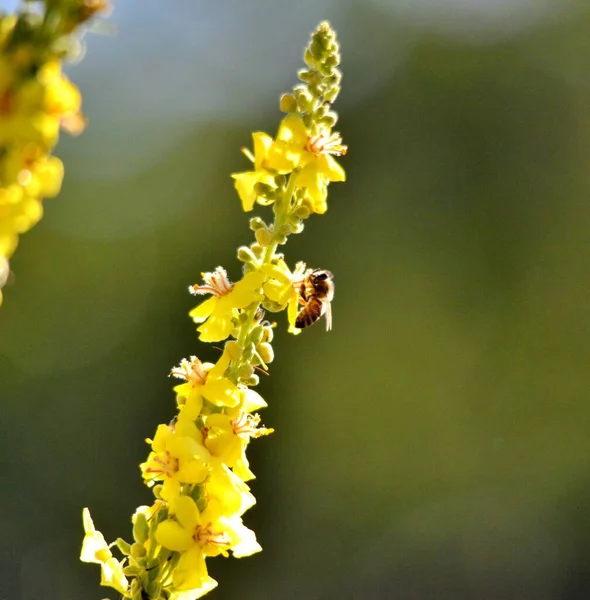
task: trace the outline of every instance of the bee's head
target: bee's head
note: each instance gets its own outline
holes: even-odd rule
[[[328,280],[332,280],[334,276],[333,275],[330,271],[317,269],[310,276],[311,279],[315,282],[319,282]]]
[[[333,275],[330,271],[318,269],[311,273],[309,278],[312,285],[316,293],[325,295],[333,293],[334,284],[333,283]]]

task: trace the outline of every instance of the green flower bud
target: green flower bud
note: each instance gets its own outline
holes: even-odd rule
[[[299,222],[293,226],[293,228],[292,233],[297,234],[298,234],[302,233],[304,229],[304,224],[301,222]]]
[[[310,54],[318,61],[322,59],[325,53],[325,48],[323,44],[321,39],[315,36],[314,37],[308,48],[309,48]]]
[[[264,333],[262,338],[262,342],[266,342],[269,343],[273,341],[274,335],[273,326],[269,324],[265,324],[267,325],[264,325]]]
[[[135,521],[133,524],[133,537],[135,541],[141,544],[145,543],[149,537],[149,526],[145,514],[141,512],[137,512],[135,515]]]
[[[264,227],[264,228],[259,229],[255,232],[255,236],[258,243],[262,246],[267,246],[271,244],[273,237],[271,233],[268,228]]]
[[[305,69],[300,69],[298,72],[298,76],[300,80],[306,83],[312,82],[315,77],[313,71]]]
[[[288,223],[284,223],[277,231],[278,235],[280,235],[287,236],[291,234],[293,230],[293,227]]]
[[[325,103],[318,107],[315,112],[315,117],[317,120],[321,120],[327,113],[329,110],[329,104]]]
[[[254,269],[257,269],[259,265],[258,259],[255,256],[249,247],[245,246],[242,246],[238,248],[237,256],[238,260],[239,260]]]
[[[338,118],[337,114],[333,111],[327,111],[324,116],[320,119],[320,123],[331,129],[335,126]]]
[[[264,334],[264,327],[261,325],[257,325],[251,332],[249,337],[249,341],[253,343],[255,346],[259,344]]]
[[[254,374],[251,377],[246,380],[243,380],[243,383],[248,386],[253,387],[257,386],[259,383],[259,379],[258,375]]]
[[[249,221],[249,226],[252,231],[255,231],[263,227],[266,227],[266,223],[259,217],[258,216],[251,218]]]
[[[142,558],[146,555],[146,551],[145,546],[141,543],[135,542],[135,543],[131,545],[130,553],[133,558],[138,559]]]
[[[301,205],[295,210],[294,215],[299,219],[307,219],[310,215],[311,213],[308,207],[306,206]]]
[[[280,111],[287,113],[292,113],[297,112],[297,102],[295,98],[292,94],[286,94],[281,95],[280,102]]]
[[[310,94],[309,86],[305,86],[296,86],[294,90],[297,101],[299,107],[302,112],[308,111],[311,107],[314,99],[311,93]]]
[[[245,380],[249,380],[252,376],[254,373],[254,368],[251,364],[247,363],[243,363],[239,368],[238,373],[240,379]]]
[[[239,327],[246,324],[249,320],[249,318],[246,312],[241,312],[237,320],[237,326]]]
[[[265,364],[271,363],[274,359],[274,351],[270,343],[262,342],[257,347],[257,351]]]
[[[241,357],[242,353],[242,349],[239,343],[235,340],[231,340],[225,343],[225,350],[227,350],[230,360],[235,361]]]
[[[250,249],[254,255],[258,260],[262,259],[265,251],[263,247],[259,244],[251,244]]]
[[[340,64],[340,58],[339,54],[332,54],[325,59],[324,64],[325,67],[333,70],[336,67]]]

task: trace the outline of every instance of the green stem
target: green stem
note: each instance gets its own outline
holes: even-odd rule
[[[281,197],[275,202],[274,211],[275,215],[272,227],[275,235],[286,222],[289,214],[290,201],[295,191],[295,173],[292,173]],[[237,340],[241,347],[244,348],[251,330],[254,319],[257,312],[260,307],[259,302],[246,312],[246,320],[240,328]],[[278,241],[267,246],[263,257],[261,265],[270,264],[274,258],[276,250],[278,246]],[[237,383],[238,378],[237,369],[242,360],[238,360],[229,368]]]

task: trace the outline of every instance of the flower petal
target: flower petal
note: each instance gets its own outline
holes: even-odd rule
[[[214,311],[206,322],[197,329],[200,334],[200,340],[208,343],[221,341],[228,338],[234,327],[232,320],[233,314],[232,310],[226,311],[222,305],[219,310]],[[222,299],[225,300],[227,296]]]
[[[345,171],[332,155],[327,155],[323,154],[318,159],[319,165],[319,169],[324,176],[331,181],[342,182],[346,180]]]
[[[263,298],[260,289],[267,276],[262,271],[253,271],[245,274],[241,280],[235,283],[233,289],[226,298],[231,299],[231,307],[243,309],[254,302],[260,302]]]
[[[182,554],[178,563],[173,572],[173,580],[175,587],[179,590],[204,591],[199,595],[193,597],[197,598],[200,597],[215,587],[218,584],[208,576],[205,560],[201,547],[195,544],[194,546]]]
[[[200,513],[194,501],[189,496],[182,496],[179,500],[176,507],[176,517],[184,529],[189,531],[191,536],[200,520]]]
[[[302,120],[298,115],[290,114],[285,117],[281,123],[277,135],[277,140],[288,142],[304,148],[307,143],[308,135],[307,130]]]
[[[232,382],[225,378],[205,382],[207,383],[202,388],[203,396],[210,402],[218,406],[224,406],[233,407],[239,404],[240,400],[239,389]]]
[[[256,132],[252,134],[255,158],[255,170],[258,171],[263,168],[263,164],[266,159],[269,150],[274,140],[267,134],[263,132]]]
[[[171,520],[167,520],[159,524],[156,530],[155,536],[158,543],[171,550],[179,552],[183,552],[190,548],[194,543],[192,536],[193,532],[183,528],[178,522]],[[180,501],[187,496],[183,496],[178,499],[177,504],[180,504]]]
[[[192,321],[199,323],[203,322],[211,315],[215,308],[217,303],[218,299],[217,297],[211,297],[206,300],[193,309],[189,312],[189,316],[194,320]]]

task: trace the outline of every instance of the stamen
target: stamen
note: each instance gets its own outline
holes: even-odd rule
[[[342,156],[346,154],[347,150],[347,146],[342,144],[342,139],[340,134],[336,132],[330,134],[328,130],[321,130],[318,134],[308,138],[307,146],[307,150],[316,156],[323,154],[332,154],[338,156]]]
[[[238,417],[230,422],[235,435],[247,440],[251,437],[259,437],[273,432],[273,430],[263,427],[258,427],[261,420],[260,416],[257,414],[252,415],[242,412]]]
[[[189,287],[189,292],[194,295],[210,294],[218,298],[228,294],[234,285],[228,279],[226,271],[221,267],[217,267],[215,271],[201,274],[205,284],[201,285],[196,284]]]
[[[194,536],[195,541],[204,547],[209,544],[223,549],[231,546],[231,539],[228,533],[223,531],[216,532],[212,530],[212,523],[210,523],[206,526],[200,526],[196,528]]]
[[[191,356],[190,361],[183,359],[178,367],[174,367],[171,371],[170,375],[185,380],[185,381],[195,383],[201,385],[205,383],[207,376],[207,372],[203,369],[202,362],[195,356]]]
[[[246,147],[242,147],[241,150],[244,155],[253,163],[255,163],[255,158],[251,151],[247,148]]]

